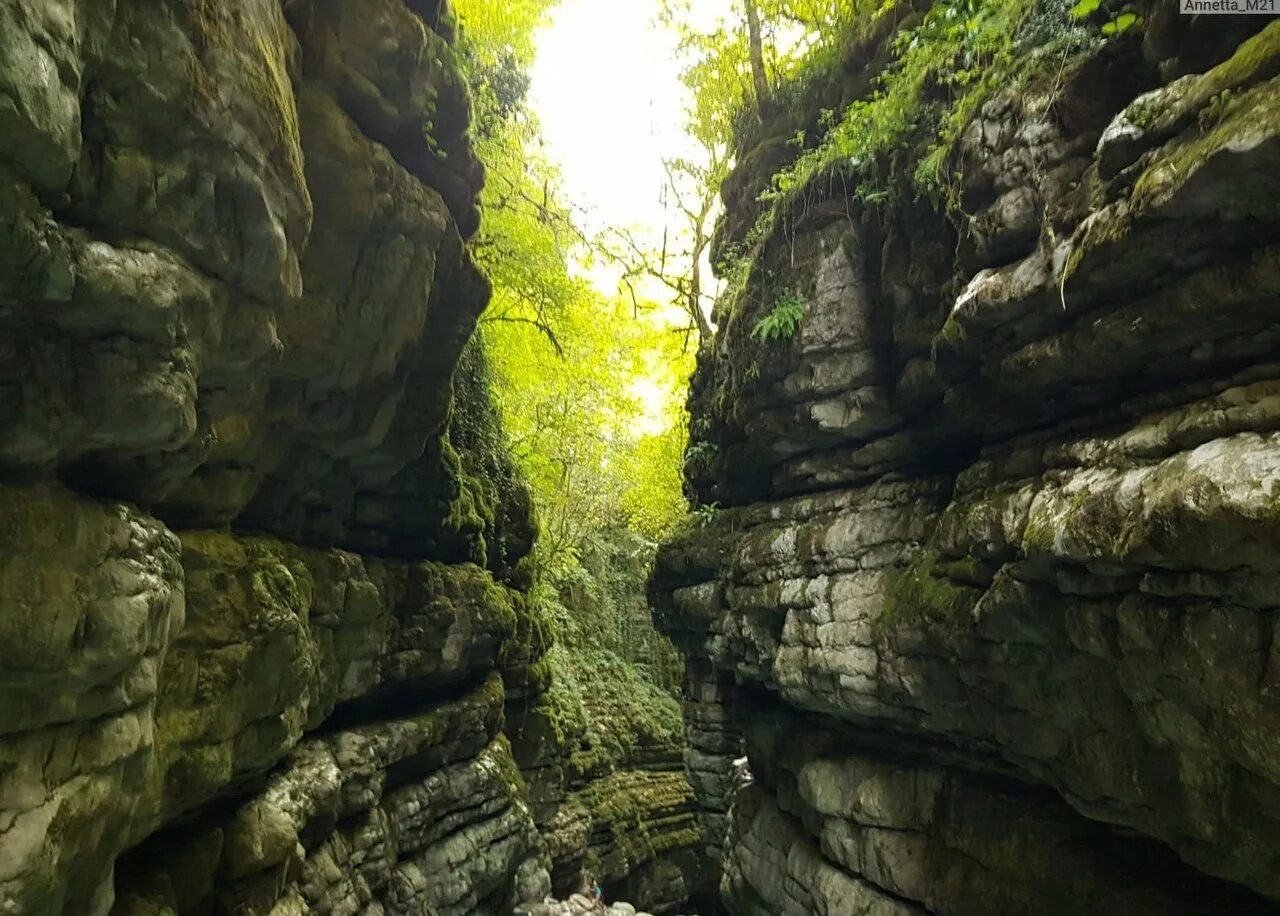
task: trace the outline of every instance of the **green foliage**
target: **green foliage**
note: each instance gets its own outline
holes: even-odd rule
[[[492,280],[493,298],[477,333],[506,435],[504,447],[532,491],[540,531],[529,566],[533,576],[516,640],[523,657],[508,659],[510,671],[523,671],[536,711],[563,747],[579,745],[575,767],[606,766],[629,753],[632,746],[658,742],[677,746],[681,732],[679,709],[674,697],[684,669],[676,649],[653,628],[644,592],[655,540],[666,536],[687,512],[679,473],[687,436],[683,392],[694,358],[666,312],[596,288],[585,269],[600,247],[580,229],[554,164],[543,154],[539,126],[526,104],[533,33],[552,4],[550,0],[458,0],[463,65],[474,99],[474,139],[488,176],[481,200],[484,220],[471,249]],[[481,430],[471,439],[488,443]]]
[[[902,147],[921,149],[914,175],[918,191],[937,196],[946,185],[946,165],[959,135],[983,100],[995,86],[1009,82],[1014,76],[1015,35],[1033,7],[1033,0],[946,0],[933,6],[918,25],[899,34],[893,42],[894,58],[871,94],[852,103],[819,145],[801,155],[794,165],[774,178],[778,195],[796,194],[822,173],[836,168],[862,174],[876,158]]]
[[[900,193],[929,198],[956,213],[961,208],[955,189],[956,151],[961,135],[992,91],[1060,77],[1071,55],[1098,42],[1098,31],[1071,16],[1071,0],[938,0],[918,14],[902,0],[827,0],[798,15],[785,0],[761,6],[767,30],[777,45],[771,53],[772,106],[762,117],[753,110],[744,86],[747,68],[739,30],[701,31],[688,40],[707,56],[685,74],[690,87],[720,99],[738,98],[735,112],[719,118],[713,126],[731,138],[747,188],[768,182],[757,221],[739,242],[721,248],[719,268],[726,281],[718,313],[729,316],[746,295],[754,257],[762,245],[803,218],[815,199],[842,187],[846,195],[868,207],[894,205]],[[1141,22],[1123,12],[1104,31],[1116,35]],[[770,319],[754,336],[783,333],[785,326]],[[753,161],[770,164],[790,159],[770,177]],[[847,93],[863,79],[871,81],[849,102]]]
[[[677,692],[684,667],[672,644],[654,630],[645,593],[648,573],[657,544],[624,527],[617,527],[590,534],[576,553],[574,561],[543,577],[534,596],[558,642],[574,649],[597,648],[607,650],[643,672],[669,692]]]
[[[721,508],[719,502],[715,502],[710,504],[704,504],[696,506],[692,511],[690,517],[694,525],[701,528],[709,527],[718,518]]]
[[[521,67],[527,67],[532,61],[535,49],[534,35],[558,0],[451,0],[451,8],[460,23],[471,54],[483,65],[492,66],[504,58],[511,58]]]
[[[569,751],[570,777],[575,780],[588,776],[595,776],[642,761],[647,751],[676,752],[683,742],[683,725],[679,699],[656,685],[646,672],[616,653],[606,649],[558,645],[551,650],[546,659],[553,676],[547,689],[539,698],[532,710],[547,722],[557,745]]]
[[[1140,24],[1141,20],[1137,14],[1130,12],[1125,12],[1103,24],[1101,30],[1103,35],[1110,37],[1122,35],[1130,29]]]
[[[533,53],[532,35],[551,5],[547,0],[529,0],[504,6],[489,0],[465,0],[455,6],[462,24],[464,65],[475,97],[476,143],[489,177],[482,198],[484,218],[472,250],[492,279],[494,294],[481,328],[513,453],[533,488],[541,522],[538,562],[550,571],[567,567],[588,534],[621,522],[654,539],[669,530],[686,511],[679,474],[685,435],[683,388],[693,360],[663,310],[638,310],[629,297],[605,295],[589,282],[582,267],[596,251],[562,192],[558,170],[542,153],[538,122],[524,104],[528,81],[525,69]]]
[[[788,340],[792,338],[798,330],[804,317],[803,303],[791,292],[780,297],[771,311],[759,320],[752,329],[750,337],[766,342]]]
[[[699,461],[713,458],[717,452],[718,448],[715,443],[703,440],[692,443],[686,451],[685,458],[687,462]]]
[[[677,33],[688,64],[681,78],[694,92],[696,101],[690,120],[691,132],[703,143],[719,143],[750,130],[755,111],[747,32],[740,15],[709,22],[697,15],[697,0],[662,0],[662,20]],[[896,0],[757,0],[764,46],[767,77],[772,93],[765,106],[782,107],[791,101],[790,90],[804,82],[806,74],[832,65],[841,38],[876,14],[880,6],[891,7]]]
[[[654,629],[645,594],[647,574],[656,545],[622,527],[589,536],[575,561],[542,576],[531,594],[532,618],[543,621],[543,632],[553,635],[555,643],[533,667],[529,680],[537,682],[539,695],[529,713],[546,722],[555,743],[569,755],[573,777],[598,775],[636,762],[638,756],[656,750],[671,756],[678,752],[683,736],[678,695],[683,676],[683,660],[673,645]]]
[[[1125,11],[1111,18],[1102,24],[1101,31],[1104,36],[1113,37],[1122,35],[1132,28],[1141,24],[1141,17],[1130,11]],[[1081,0],[1071,8],[1071,16],[1076,19],[1082,19],[1090,17],[1103,6],[1103,0]]]
[[[684,423],[683,408],[676,400],[668,403],[668,410],[674,415],[660,431],[641,435],[634,443],[631,454],[634,469],[626,490],[622,495],[623,513],[631,529],[655,541],[665,539],[689,507],[683,493],[682,464],[687,435]]]

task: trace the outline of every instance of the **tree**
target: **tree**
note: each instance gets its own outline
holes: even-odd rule
[[[769,84],[765,66],[759,11],[756,0],[743,0],[749,39],[749,55],[755,93],[757,112],[762,121],[769,115],[770,99]]]
[[[474,100],[475,142],[489,174],[482,198],[483,220],[471,249],[492,280],[493,300],[481,320],[481,335],[492,369],[496,394],[515,458],[533,487],[541,528],[537,554],[544,569],[570,569],[591,533],[622,523],[651,536],[670,528],[686,511],[678,475],[684,444],[683,387],[692,363],[643,289],[630,298],[606,295],[585,279],[582,265],[593,258],[622,255],[621,234],[611,233],[607,241],[583,233],[576,208],[565,198],[557,169],[544,153],[538,123],[526,104],[527,68],[533,53],[531,36],[551,4],[546,0],[500,3],[495,0],[458,0],[463,58]],[[652,468],[652,461],[666,462],[670,467]]]
[[[685,82],[698,96],[707,95],[722,105],[727,98],[734,108],[731,117],[721,122],[720,140],[730,139],[730,126],[738,113],[753,109],[758,117],[767,117],[772,109],[774,92],[819,51],[835,45],[839,37],[856,18],[870,19],[881,6],[881,0],[740,0],[741,20],[733,22],[720,21],[707,28],[704,17],[696,16],[693,0],[663,0],[662,20],[678,34],[681,46],[691,63],[684,73]]]
[[[664,228],[660,245],[655,246],[630,231],[612,230],[600,246],[609,258],[623,267],[622,280],[634,306],[638,311],[645,281],[655,281],[667,289],[672,303],[688,318],[690,331],[696,333],[699,346],[710,341],[715,332],[707,315],[715,298],[715,291],[705,280],[705,265],[710,245],[720,185],[728,171],[727,147],[722,146],[704,151],[704,161],[681,157],[663,159],[666,180],[663,189],[663,202],[675,223]]]

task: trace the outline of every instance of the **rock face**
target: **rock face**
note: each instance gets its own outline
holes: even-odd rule
[[[591,916],[595,914],[602,916],[655,916],[638,910],[631,904],[624,902],[598,906],[586,896],[579,894],[574,894],[566,901],[549,900],[525,905],[516,909],[516,916]]]
[[[709,825],[722,831],[723,898],[731,913],[1280,913],[1280,662],[1276,610],[1280,602],[1280,368],[1275,361],[1279,292],[1280,24],[1259,21],[1227,43],[1189,38],[1171,6],[1156,5],[1144,31],[1073,55],[1050,80],[989,97],[961,138],[955,156],[961,221],[905,192],[877,208],[824,187],[811,189],[805,211],[754,248],[745,290],[720,308],[721,332],[695,378],[692,486],[721,512],[662,551],[651,589],[662,624],[690,658],[690,769]],[[805,318],[793,339],[766,344],[749,333],[785,289],[804,303]],[[745,747],[754,780],[724,817],[737,747]]]
[[[60,470],[83,491],[135,502],[174,524],[193,527],[230,522],[298,540],[413,558],[428,553],[427,532],[469,520],[428,517],[448,468],[437,442],[448,418],[450,377],[487,297],[487,283],[465,253],[459,228],[474,229],[475,180],[459,194],[458,168],[478,179],[463,154],[432,164],[452,144],[466,152],[466,98],[447,44],[401,0],[382,0],[358,16],[337,2],[274,2],[31,2],[6,5],[0,72],[6,123],[1,182],[8,242],[0,268],[3,466]],[[432,146],[422,129],[434,109],[461,111],[454,135]]]
[[[638,900],[669,908],[686,897],[679,857],[698,840],[692,796],[679,771],[679,722],[658,737],[631,732],[637,753],[582,772],[563,791],[593,801],[581,833],[550,837],[542,800],[531,797],[506,734],[515,734],[523,765],[535,754],[513,723],[531,665],[551,648],[530,607],[525,558],[534,539],[529,492],[504,456],[481,347],[468,342],[490,290],[467,250],[484,173],[468,141],[470,110],[445,4],[428,0],[14,0],[0,12],[0,488],[0,911],[25,916],[317,913],[500,914],[549,893],[551,867],[590,858]],[[578,752],[586,724],[543,749],[550,759]]]
[[[554,891],[564,898],[599,883],[608,900],[626,899],[658,914],[672,913],[705,890],[699,810],[683,770],[684,737],[678,700],[635,665],[602,645],[602,634],[567,627],[555,646],[544,647],[529,639],[532,658],[508,678],[508,734],[528,787],[534,819],[546,839]],[[639,603],[648,636],[655,636],[643,599],[646,565],[628,550],[632,564],[612,553],[607,559],[586,557],[580,580],[561,595],[561,614],[577,622],[604,621],[616,628],[619,604]],[[610,582],[604,571],[606,567],[621,572]],[[630,547],[633,537],[616,536]]]

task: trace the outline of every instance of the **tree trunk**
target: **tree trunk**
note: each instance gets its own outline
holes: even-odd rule
[[[694,256],[691,272],[688,297],[686,307],[698,331],[700,346],[709,342],[712,338],[714,333],[702,307],[702,270],[701,259],[707,243],[703,233],[703,226],[697,228],[698,237],[694,247]]]
[[[762,121],[769,115],[770,93],[767,75],[765,68],[760,20],[756,0],[743,0],[745,8],[748,29],[751,67],[758,113]]]

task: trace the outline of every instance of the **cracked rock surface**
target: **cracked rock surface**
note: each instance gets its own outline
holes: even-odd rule
[[[502,668],[525,604],[516,565],[532,540],[528,493],[513,472],[459,449],[449,412],[496,424],[468,341],[489,289],[466,249],[483,174],[467,139],[469,108],[441,4],[382,0],[363,10],[328,0],[16,0],[0,12],[0,529],[0,911],[26,916],[230,913],[499,913],[549,892],[549,861],[505,734]]]

